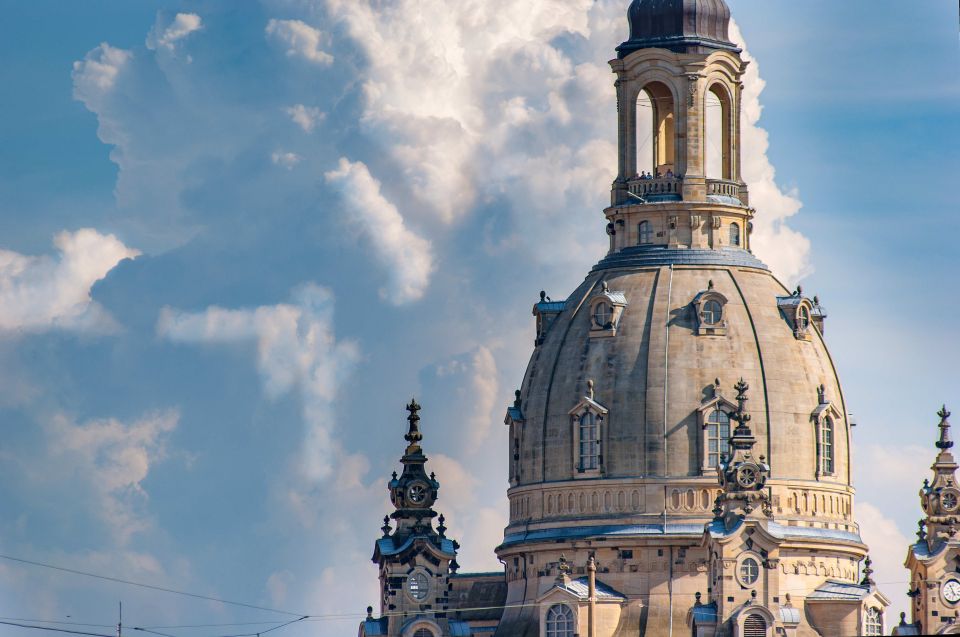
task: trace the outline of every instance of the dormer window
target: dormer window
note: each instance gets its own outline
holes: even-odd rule
[[[795,338],[799,340],[809,340],[815,330],[823,332],[823,326],[827,311],[819,304],[819,300],[815,296],[813,302],[802,295],[802,290],[799,286],[794,293],[788,296],[777,298],[778,306],[782,314],[793,330]]]
[[[842,415],[827,398],[825,385],[821,384],[818,388],[818,405],[811,415],[815,430],[816,450],[816,475],[818,479],[822,477],[831,477],[836,475],[836,452],[837,430],[838,423],[842,423]]]
[[[719,378],[707,390],[711,397],[702,401],[698,409],[698,420],[702,431],[701,440],[701,471],[702,475],[715,474],[723,456],[730,456],[730,449],[731,425],[730,414],[736,411],[737,405],[722,395]]]
[[[592,380],[587,380],[587,393],[569,413],[571,420],[573,447],[573,476],[576,478],[601,476],[603,470],[603,448],[602,444],[605,422],[609,411],[594,399],[594,384]]]
[[[707,289],[697,294],[692,303],[696,317],[697,327],[696,334],[703,336],[722,336],[726,334],[727,323],[725,315],[725,307],[728,301],[726,297],[715,290],[711,280]]]
[[[653,231],[651,223],[648,221],[643,221],[639,223],[638,230],[638,244],[641,245],[651,244],[653,239]]]
[[[606,281],[601,283],[601,291],[593,296],[589,302],[591,326],[590,337],[611,337],[616,335],[619,322],[627,303],[624,293],[611,291]]]

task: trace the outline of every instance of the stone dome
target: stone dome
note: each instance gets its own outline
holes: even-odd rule
[[[729,41],[728,29],[731,13],[724,0],[633,0],[628,9],[630,38],[618,48],[621,57],[641,48],[663,48],[678,52],[707,52],[711,49],[733,49],[737,48]]]
[[[732,387],[741,377],[750,385],[748,405],[757,452],[769,459],[771,488],[778,518],[831,519],[831,527],[856,533],[851,514],[848,420],[837,375],[822,335],[822,308],[796,292],[788,291],[749,251],[730,247],[718,250],[670,249],[658,246],[636,246],[607,255],[564,302],[541,302],[544,329],[526,371],[515,417],[523,419],[522,433],[514,445],[515,466],[511,476],[511,525],[506,532],[508,545],[517,522],[549,535],[575,525],[588,534],[590,525],[636,529],[648,522],[690,523],[695,531],[712,517],[711,508],[719,491],[716,469],[709,462],[704,423],[716,409],[733,410],[736,393]],[[585,473],[577,467],[578,408],[592,408],[602,419],[599,471]],[[833,470],[826,476],[818,459],[818,418],[828,411],[833,424]],[[594,308],[608,298],[623,305],[612,331],[600,329]],[[722,302],[722,320],[705,329],[699,307],[705,296]],[[795,320],[801,304],[812,319],[801,334]]]

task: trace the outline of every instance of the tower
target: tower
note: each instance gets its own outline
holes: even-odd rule
[[[380,618],[372,618],[372,608],[368,608],[368,618],[360,625],[360,637],[379,635],[391,637],[446,637],[463,634],[461,622],[448,619],[450,577],[458,568],[456,557],[459,543],[446,537],[443,514],[438,517],[433,507],[438,497],[439,483],[433,473],[428,475],[425,467],[427,460],[421,446],[423,436],[420,430],[420,405],[413,399],[408,406],[408,430],[404,438],[408,443],[401,461],[403,469],[399,477],[395,471],[387,486],[394,511],[384,518],[383,535],[376,542],[372,560],[379,566],[381,591]],[[438,519],[437,527],[432,526],[434,517]]]
[[[630,34],[611,62],[618,109],[618,161],[604,218],[609,250],[564,301],[542,294],[536,304],[534,349],[514,404],[507,409],[510,519],[496,555],[504,563],[508,598],[497,636],[550,637],[644,635],[794,635],[881,634],[886,601],[861,566],[868,553],[854,516],[850,460],[852,432],[841,385],[823,335],[825,312],[818,302],[784,286],[750,250],[753,211],[741,172],[740,123],[745,63],[729,37],[730,12],[724,0],[633,0],[627,12]],[[592,572],[594,594],[581,581]],[[723,392],[734,385],[735,401]]]
[[[949,413],[945,406],[938,412],[940,435],[935,445],[939,451],[932,467],[933,481],[925,479],[919,495],[925,517],[919,521],[918,541],[909,549],[905,565],[911,572],[910,596],[912,601],[912,625],[907,625],[904,619],[894,633],[899,635],[922,634],[960,634],[960,562],[960,538],[956,535],[960,529],[960,491],[955,473],[958,467],[951,450],[954,444],[950,436]]]

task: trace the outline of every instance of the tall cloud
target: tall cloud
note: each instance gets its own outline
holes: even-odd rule
[[[114,47],[105,42],[88,52],[83,60],[74,62],[73,67],[74,97],[86,104],[89,109],[95,111],[100,103],[104,95],[113,88],[121,71],[126,67],[132,57],[132,52]]]
[[[183,39],[192,33],[203,28],[202,20],[199,15],[191,13],[177,13],[173,20],[168,23],[161,23],[159,16],[157,23],[148,36],[146,45],[150,50],[163,49],[173,51],[178,41]]]
[[[0,249],[0,330],[41,331],[51,329],[63,329],[81,331],[107,331],[116,327],[114,322],[101,306],[91,299],[91,287],[102,279],[122,260],[134,258],[140,254],[137,250],[129,248],[113,235],[103,235],[92,229],[81,229],[74,232],[63,231],[54,237],[54,245],[58,252],[57,256],[27,256],[11,251]]]
[[[341,158],[338,169],[326,173],[326,181],[340,190],[351,221],[351,226],[356,228],[373,247],[376,255],[389,274],[389,284],[380,290],[381,296],[398,305],[417,300],[424,295],[434,267],[431,243],[408,229],[402,216],[395,206],[382,195],[380,182],[373,178],[365,164]]]
[[[304,449],[300,467],[307,480],[316,481],[328,477],[331,472],[331,451],[337,448],[331,428],[333,405],[339,387],[360,356],[358,346],[352,341],[337,341],[334,331],[333,318],[333,296],[330,291],[314,284],[307,284],[294,291],[291,303],[240,309],[228,309],[212,306],[201,312],[181,312],[167,307],[162,311],[157,328],[158,334],[175,342],[221,344],[256,342],[258,367],[267,397],[275,399],[294,390],[299,392],[306,429]]]

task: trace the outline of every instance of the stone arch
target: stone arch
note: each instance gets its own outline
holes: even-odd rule
[[[655,174],[659,172],[665,175],[668,170],[677,172],[677,128],[679,117],[676,97],[669,83],[658,79],[651,79],[639,85],[632,102],[636,113],[634,137],[636,172],[647,170]]]
[[[708,85],[703,97],[703,131],[704,173],[707,178],[730,180],[734,179],[733,160],[734,120],[733,122],[734,100],[726,84],[718,80],[712,80]]]

